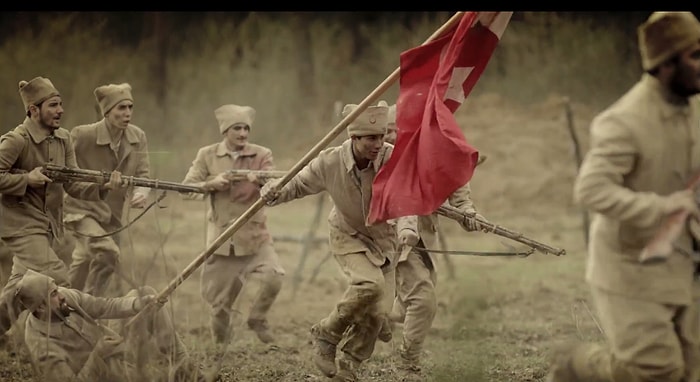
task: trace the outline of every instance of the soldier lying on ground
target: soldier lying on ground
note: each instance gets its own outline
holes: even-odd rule
[[[95,297],[75,289],[58,287],[53,279],[45,275],[29,270],[18,283],[16,296],[17,302],[30,312],[25,323],[25,340],[32,362],[42,381],[86,381],[186,381],[203,380],[197,367],[193,364],[181,339],[175,331],[171,319],[166,310],[161,308],[125,329],[120,334],[98,323],[96,319],[111,319],[128,318],[135,315],[155,298],[155,289],[148,287],[132,290],[125,297],[113,298]]]

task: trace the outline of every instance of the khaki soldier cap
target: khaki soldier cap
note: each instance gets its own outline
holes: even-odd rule
[[[43,303],[48,300],[50,294],[56,287],[55,281],[50,277],[28,269],[18,284],[14,295],[19,299],[20,304],[24,306],[28,311],[33,312]]]
[[[355,136],[382,135],[387,133],[388,106],[370,106],[365,110],[353,121],[347,126],[347,133],[350,137]],[[359,106],[355,104],[346,104],[342,112],[343,119]]]
[[[214,111],[215,116],[218,122],[220,133],[223,134],[227,129],[235,124],[240,123],[246,124],[250,128],[252,128],[256,113],[255,109],[249,106],[242,106],[231,104],[221,106]]]
[[[124,100],[129,100],[133,102],[130,83],[122,83],[120,84],[112,84],[100,86],[95,89],[94,94],[99,105],[103,116],[112,109],[115,105]]]
[[[36,77],[29,81],[25,81],[23,80],[19,82],[19,93],[25,108],[25,112],[28,111],[31,105],[38,105],[52,97],[61,95],[48,78],[40,77]]]
[[[700,41],[700,23],[694,15],[690,12],[654,12],[650,16],[644,23],[639,26],[637,31],[639,47],[641,55],[643,69],[647,71],[655,68],[665,61],[669,59],[694,43]]]

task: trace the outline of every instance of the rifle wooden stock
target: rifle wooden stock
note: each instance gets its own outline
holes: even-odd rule
[[[566,255],[566,250],[550,246],[524,236],[523,234],[505,228],[481,219],[472,214],[464,212],[454,207],[447,205],[443,205],[437,209],[437,213],[448,218],[455,220],[461,224],[468,219],[475,220],[485,227],[484,231],[493,233],[519,242],[527,245],[545,254],[553,254],[557,256]]]
[[[246,180],[248,175],[252,174],[262,181],[266,182],[272,179],[281,178],[288,172],[286,171],[264,170],[231,169],[226,172],[226,178],[232,181],[242,180]]]
[[[680,210],[671,214],[667,217],[651,239],[642,250],[638,259],[640,263],[647,263],[664,261],[670,256],[674,249],[673,243],[680,237],[686,225],[692,223],[688,221],[690,213],[684,210]],[[697,173],[690,181],[686,189],[695,190],[700,186],[700,173]]]
[[[42,173],[54,181],[60,183],[68,183],[77,181],[101,184],[108,183],[111,172],[83,169],[47,164],[42,167]],[[184,193],[204,193],[205,191],[200,187],[155,179],[144,178],[122,175],[122,184],[125,186],[134,186],[173,191]]]

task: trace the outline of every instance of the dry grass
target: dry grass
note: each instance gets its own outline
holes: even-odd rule
[[[458,113],[471,142],[490,156],[472,181],[475,202],[487,218],[542,242],[566,249],[565,258],[536,253],[525,259],[515,259],[452,256],[456,278],[448,280],[445,260],[439,262],[439,312],[426,345],[427,381],[542,381],[547,369],[548,355],[553,346],[568,339],[603,340],[588,303],[588,292],[583,279],[585,252],[579,211],[571,204],[570,191],[575,169],[561,104],[556,98],[528,109],[518,108],[497,96],[473,97]],[[225,381],[307,381],[322,380],[311,362],[308,328],[328,313],[343,291],[344,283],[332,260],[324,263],[316,280],[309,284],[310,273],[327,253],[323,244],[311,251],[298,293],[293,299],[291,276],[299,265],[301,248],[298,244],[280,242],[275,245],[288,274],[286,285],[273,308],[270,319],[277,342],[275,346],[262,345],[245,326],[246,315],[257,287],[257,280],[251,280],[236,305],[235,338],[224,359],[222,372]],[[204,203],[182,200],[173,193],[161,203],[168,208],[153,209],[134,225],[125,238],[124,262],[132,278],[161,289],[204,249]],[[213,346],[209,336],[205,305],[199,297],[198,271],[175,291],[170,301],[177,326],[194,354],[203,358],[212,354]],[[301,236],[305,233],[315,211],[317,196],[268,209],[269,225],[273,235]],[[453,221],[443,221],[450,249],[505,250],[501,243],[519,244],[492,234],[463,233]],[[393,345],[380,343],[362,373],[362,381],[401,381],[393,365],[392,346],[398,344],[396,338]],[[0,372],[6,381],[19,381],[32,375],[24,357],[0,352]],[[584,136],[591,112],[575,104],[576,125]],[[327,227],[324,217],[318,235],[325,235]],[[280,163],[293,163],[297,158],[279,158]]]

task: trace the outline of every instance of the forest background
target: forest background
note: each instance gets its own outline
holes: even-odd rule
[[[133,123],[144,129],[149,138],[154,177],[180,178],[199,147],[220,139],[213,109],[228,103],[253,106],[258,112],[250,139],[270,147],[279,159],[300,157],[335,124],[335,102],[358,103],[398,66],[400,52],[419,45],[452,15],[447,12],[32,12],[7,12],[0,14],[0,74],[0,132],[9,131],[23,119],[16,83],[38,76],[49,77],[62,94],[65,109],[63,128],[94,122],[98,117],[93,89],[101,84],[127,82],[132,85],[135,104]],[[493,93],[526,106],[555,95],[565,95],[598,109],[605,105],[641,76],[635,33],[636,26],[646,18],[649,12],[515,12],[511,22],[473,94]],[[391,101],[398,95],[398,83],[381,97]],[[469,126],[464,126],[465,134],[469,140]]]

